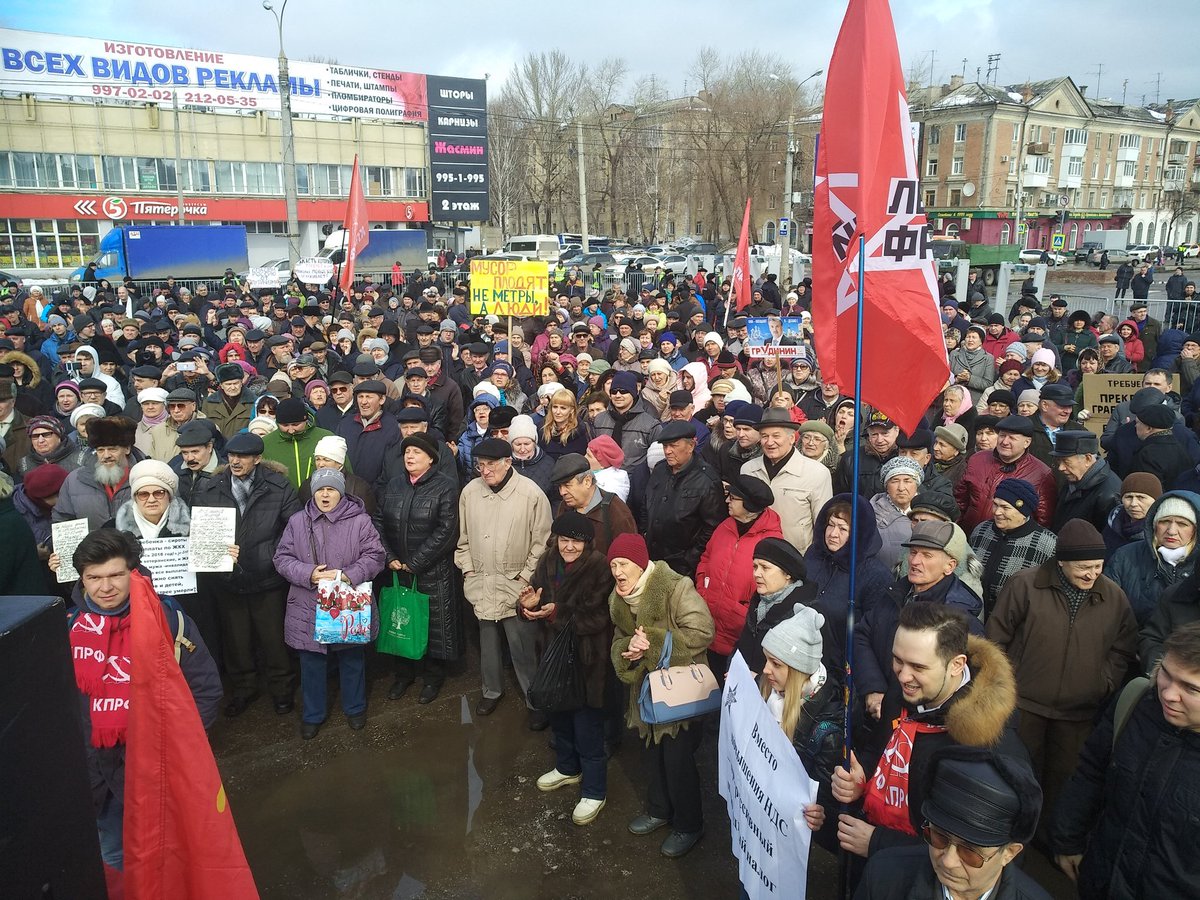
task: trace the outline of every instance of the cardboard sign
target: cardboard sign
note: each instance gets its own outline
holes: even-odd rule
[[[474,315],[489,315],[521,317],[548,315],[550,307],[549,288],[549,273],[546,263],[541,261],[481,260],[471,260],[469,311]]]
[[[1115,407],[1121,403],[1126,402],[1142,387],[1144,375],[1139,373],[1126,374],[1084,374],[1083,379],[1083,408],[1088,410],[1089,417],[1084,424],[1087,429],[1098,435],[1102,433]],[[1172,391],[1178,393],[1180,389],[1179,375],[1172,375]]]
[[[248,270],[247,284],[252,289],[280,288],[279,270],[274,267],[255,267]]]
[[[295,274],[300,283],[321,285],[332,279],[334,272],[334,265],[329,259],[317,257],[299,259],[295,268]]]

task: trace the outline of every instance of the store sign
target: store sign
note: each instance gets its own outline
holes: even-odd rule
[[[426,80],[429,104],[428,118],[432,221],[443,222],[487,221],[489,217],[489,191],[486,113],[486,81],[428,76]]]
[[[187,48],[5,29],[0,29],[0,77],[9,90],[49,96],[77,96],[219,107],[279,111],[281,102],[277,59]],[[412,73],[290,60],[288,80],[293,113],[388,119],[392,121],[424,122],[427,118],[426,75]],[[156,189],[158,184],[142,183],[142,189]]]
[[[178,219],[178,207],[175,199],[122,196],[103,197],[62,194],[21,193],[17,194],[0,194],[0,218],[106,219],[116,222],[131,220],[169,221]],[[186,220],[225,222],[287,221],[285,199],[202,198],[185,200],[184,213]],[[424,202],[367,200],[367,210],[371,222],[429,222],[428,205]],[[345,212],[345,200],[301,200],[298,205],[299,219],[303,222],[341,221]]]

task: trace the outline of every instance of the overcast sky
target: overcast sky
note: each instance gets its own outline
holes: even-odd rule
[[[289,0],[285,22],[285,43],[289,58],[332,57],[345,64],[476,78],[489,74],[496,85],[524,53],[556,46],[595,59],[613,54],[625,57],[633,77],[655,73],[682,95],[691,53],[719,41],[722,51],[760,50],[787,58],[799,78],[827,65],[845,9],[845,0],[699,0],[601,5],[535,0],[428,2],[409,0]],[[1127,79],[1127,103],[1200,97],[1200,58],[1186,40],[1200,11],[1196,0],[1159,0],[1135,16],[1126,0],[891,0],[901,54],[907,71],[917,69],[928,75],[932,50],[934,80],[942,82],[966,68],[967,80],[986,79],[988,53],[1000,53],[998,83],[1010,85],[1068,74],[1095,94],[1120,99]],[[277,55],[275,21],[257,0],[5,0],[0,24],[14,28],[268,56]],[[612,9],[615,18],[607,25],[592,13]]]

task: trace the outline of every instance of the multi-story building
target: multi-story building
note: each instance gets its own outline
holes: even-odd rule
[[[973,243],[1018,243],[1027,247],[1051,248],[1053,234],[1063,233],[1067,250],[1087,240],[1088,231],[1127,228],[1130,243],[1157,243],[1165,247],[1199,239],[1200,181],[1200,100],[1170,101],[1161,109],[1088,99],[1069,77],[1005,87],[952,80],[930,104],[914,103],[913,118],[921,123],[919,155],[924,203],[936,234],[957,237]]]

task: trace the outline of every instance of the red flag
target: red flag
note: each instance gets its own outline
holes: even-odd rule
[[[354,162],[346,216],[343,225],[346,235],[345,259],[342,265],[339,286],[343,293],[348,293],[354,277],[355,263],[357,256],[369,243],[369,221],[360,178],[359,163],[356,155]]]
[[[749,269],[749,230],[751,202],[749,198],[746,204],[741,232],[735,258],[732,280],[732,290],[738,312],[750,305],[752,300],[752,282]]]
[[[919,193],[920,185],[904,81],[888,0],[851,0],[828,69],[815,192],[813,265],[814,285],[813,315],[820,366],[844,391],[887,413],[903,430],[911,433],[949,376],[927,220]],[[865,277],[863,287],[862,386],[855,385],[860,235],[865,235]]]
[[[203,726],[188,684],[175,658],[173,632],[168,629],[162,606],[148,578],[135,571],[131,576],[130,602],[132,654],[131,690],[127,732],[124,831],[124,886],[129,900],[156,900],[168,897],[178,900],[257,900],[258,896]]]

